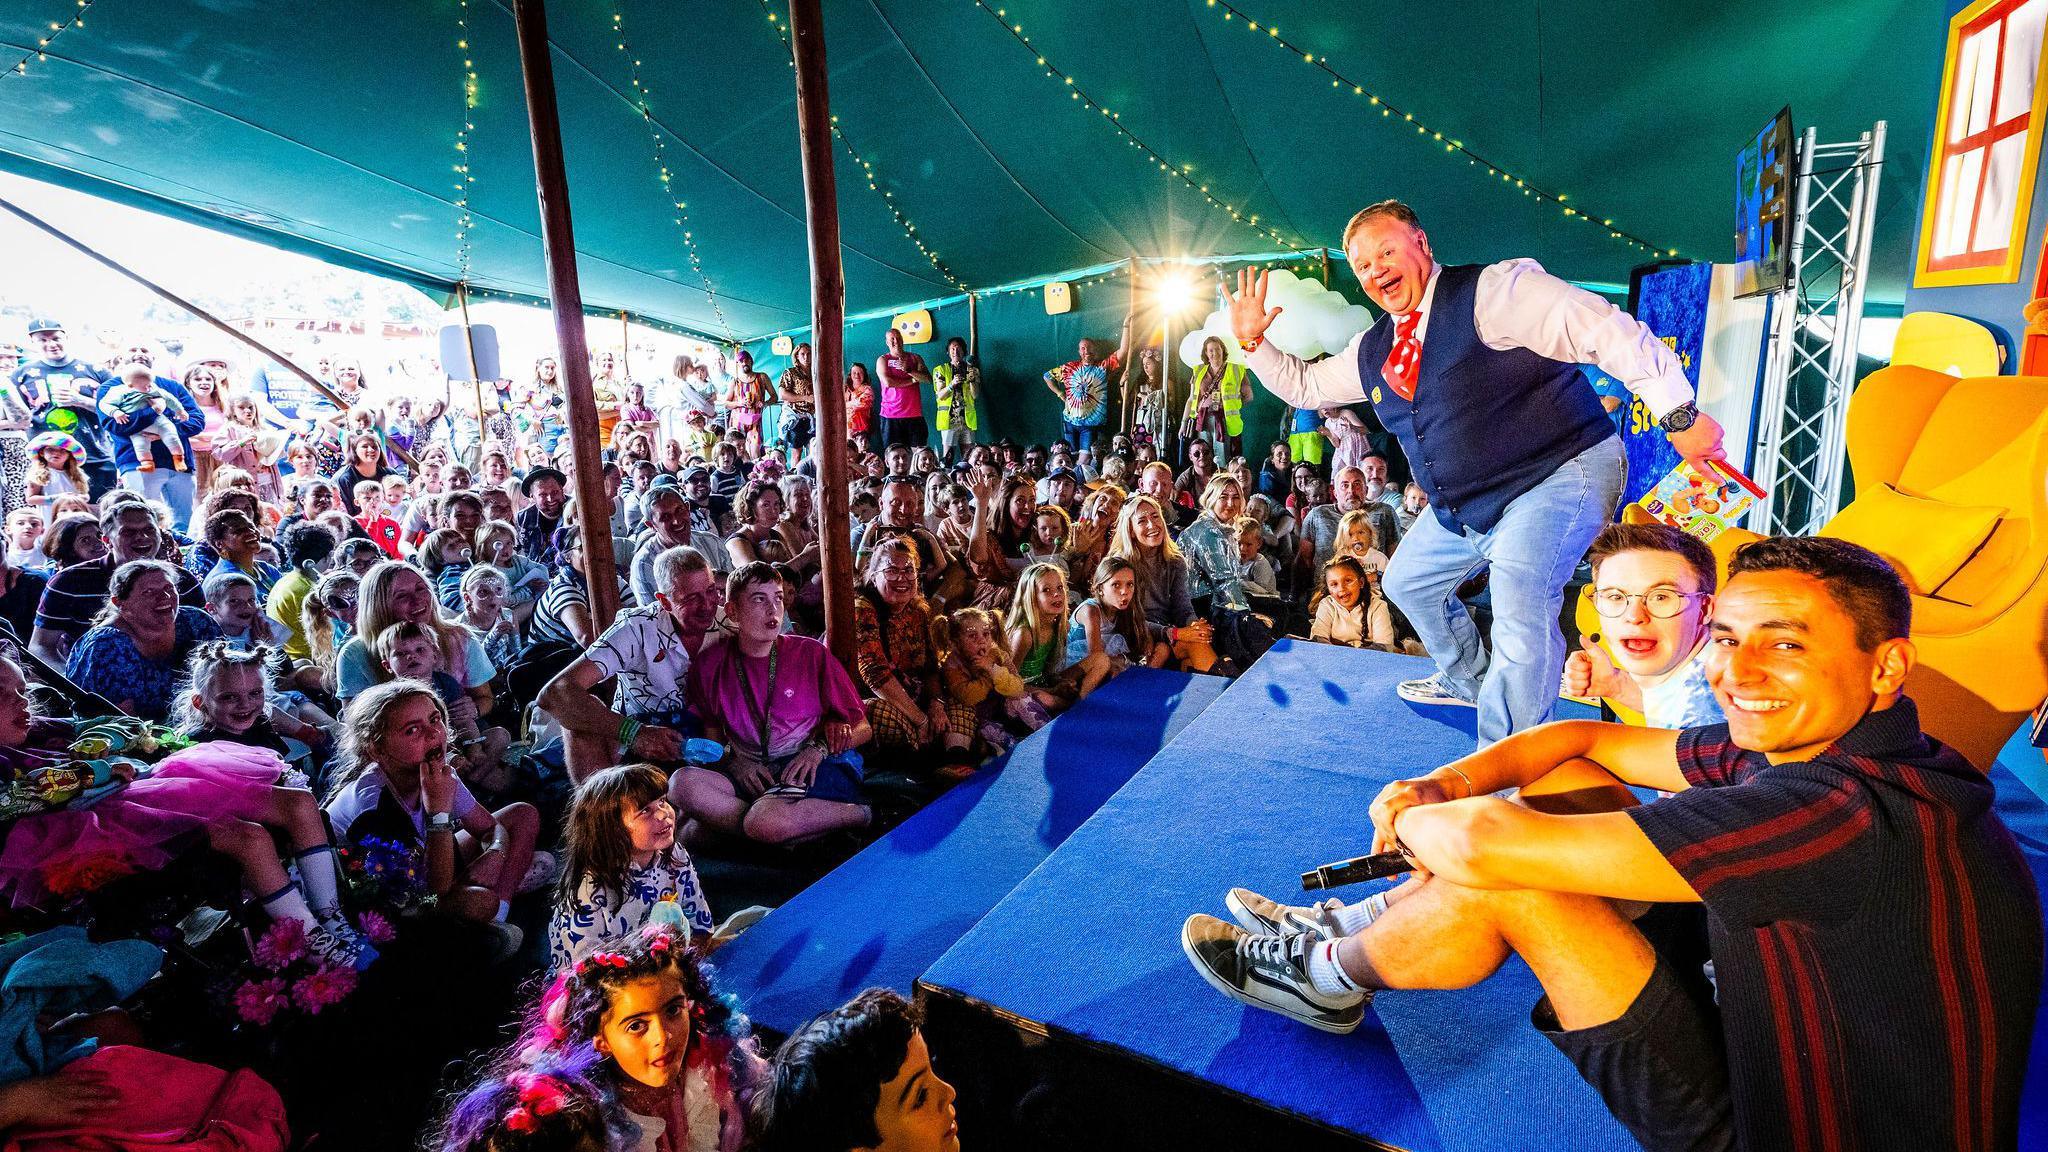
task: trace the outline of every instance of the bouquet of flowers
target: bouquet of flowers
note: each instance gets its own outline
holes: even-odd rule
[[[341,846],[337,850],[342,860],[342,873],[351,893],[358,902],[373,905],[401,915],[432,909],[437,898],[427,890],[424,854],[420,849],[389,839],[367,837],[361,843]]]
[[[310,947],[303,922],[288,917],[277,919],[255,943],[251,964],[241,973],[228,998],[238,1020],[258,1028],[267,1028],[296,1016],[314,1016],[346,999],[354,990],[359,976],[353,969],[328,963]],[[377,943],[388,942],[393,934],[390,924],[374,912],[361,917],[364,933]]]

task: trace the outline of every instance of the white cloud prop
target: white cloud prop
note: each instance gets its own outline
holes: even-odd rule
[[[1373,317],[1364,306],[1352,304],[1317,281],[1300,278],[1284,269],[1268,274],[1267,305],[1283,309],[1268,330],[1267,338],[1276,348],[1304,359],[1342,352],[1349,340],[1370,325]],[[1185,335],[1178,349],[1183,364],[1191,368],[1200,363],[1201,347],[1210,335],[1221,339],[1232,362],[1242,363],[1245,358],[1230,327],[1227,308],[1219,308],[1209,314],[1200,328]]]

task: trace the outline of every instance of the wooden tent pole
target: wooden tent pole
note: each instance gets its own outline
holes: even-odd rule
[[[1124,364],[1122,368],[1122,394],[1120,408],[1119,430],[1126,435],[1132,434],[1135,418],[1133,395],[1135,388],[1133,381],[1143,379],[1142,369],[1138,368],[1134,377],[1134,364]],[[1133,325],[1137,323],[1141,303],[1140,261],[1133,254],[1128,260],[1128,272],[1130,280],[1129,312]],[[1141,345],[1130,350],[1136,364],[1142,364],[1142,344],[1150,344],[1148,334]]]
[[[316,377],[283,355],[192,302],[132,270],[10,201],[0,198],[0,210],[4,210],[99,264],[146,289],[180,309],[211,326],[291,372],[346,413],[353,405]],[[400,449],[400,455],[410,466],[413,462],[410,454]]]
[[[631,335],[629,313],[622,308],[618,313],[622,328],[622,348],[619,366],[622,374],[622,380],[628,381],[632,380],[630,366],[630,345]],[[623,403],[623,395],[619,398]]]
[[[1325,288],[1329,288],[1331,283],[1331,262],[1328,247],[1319,249],[1320,272],[1322,283]]]
[[[474,469],[477,474],[481,475],[486,439],[486,414],[484,409],[482,384],[467,301],[467,281],[457,283],[457,296],[462,319],[462,326],[470,374],[475,384],[477,415],[479,426]]]
[[[611,504],[604,492],[600,438],[578,275],[555,84],[550,54],[544,0],[512,0],[532,142],[550,304],[558,340],[572,454],[573,482],[593,621],[598,632],[608,628],[618,611],[618,588],[611,530]]]
[[[849,670],[855,666],[854,579],[849,517],[848,444],[843,359],[844,285],[832,145],[825,39],[820,0],[790,0],[789,21],[795,66],[797,115],[804,182],[812,296],[813,369],[817,411],[818,479],[823,551],[823,588],[827,641],[833,653]]]
[[[968,350],[970,356],[978,356],[978,311],[977,304],[978,298],[976,293],[971,292],[967,294],[968,314]]]

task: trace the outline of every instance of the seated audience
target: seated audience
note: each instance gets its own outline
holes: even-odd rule
[[[952,747],[956,764],[968,758],[957,749],[974,737],[974,718],[971,709],[948,705],[942,688],[941,657],[934,645],[931,607],[918,592],[918,552],[908,541],[893,537],[880,542],[872,554],[865,580],[856,592],[857,681],[878,749],[890,748],[942,756]]]
[[[342,719],[337,746],[339,757],[324,808],[336,838],[357,846],[372,838],[402,846],[420,860],[427,892],[436,898],[439,910],[466,921],[495,925],[504,952],[517,951],[522,935],[517,926],[505,923],[514,895],[546,884],[553,873],[553,859],[534,850],[540,824],[537,809],[520,801],[491,812],[481,805],[449,764],[449,733],[445,708],[430,686],[417,680],[398,680],[368,687],[353,699]]]
[[[62,569],[50,579],[39,606],[30,645],[37,655],[53,665],[64,666],[74,644],[95,624],[107,603],[109,587],[116,569],[132,561],[157,558],[164,538],[153,513],[145,503],[125,493],[110,494],[107,508],[100,516],[101,533],[112,545],[107,555]],[[174,569],[178,603],[197,609],[204,603],[199,581],[182,568]]]
[[[220,628],[204,610],[179,604],[177,590],[181,570],[161,560],[134,560],[120,566],[111,577],[104,609],[70,652],[65,675],[81,689],[110,701],[125,714],[161,722],[169,718],[175,684],[183,674],[188,657],[196,644],[219,637]]]
[[[714,766],[685,765],[675,772],[670,791],[682,813],[699,825],[773,844],[797,843],[840,830],[864,828],[871,816],[860,791],[865,765],[857,748],[872,735],[859,696],[846,671],[820,641],[786,633],[786,588],[771,566],[757,561],[734,570],[727,583],[726,611],[731,632],[708,639],[690,665],[688,694],[705,736],[726,746],[726,757]]]
[[[1091,588],[1092,596],[1074,609],[1066,640],[1066,661],[1073,667],[1088,667],[1091,661],[1100,661],[1107,669],[1105,675],[1111,678],[1136,662],[1152,667],[1162,667],[1172,656],[1170,645],[1161,640],[1147,621],[1138,602],[1138,572],[1131,562],[1118,556],[1106,556],[1097,567]]]

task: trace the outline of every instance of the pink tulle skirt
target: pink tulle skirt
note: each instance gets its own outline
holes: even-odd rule
[[[128,873],[160,868],[195,845],[206,826],[231,819],[251,820],[270,809],[272,792],[286,766],[271,750],[215,741],[185,749],[158,763],[151,774],[88,807],[61,809],[16,820],[0,853],[0,895],[19,907],[84,894]]]

